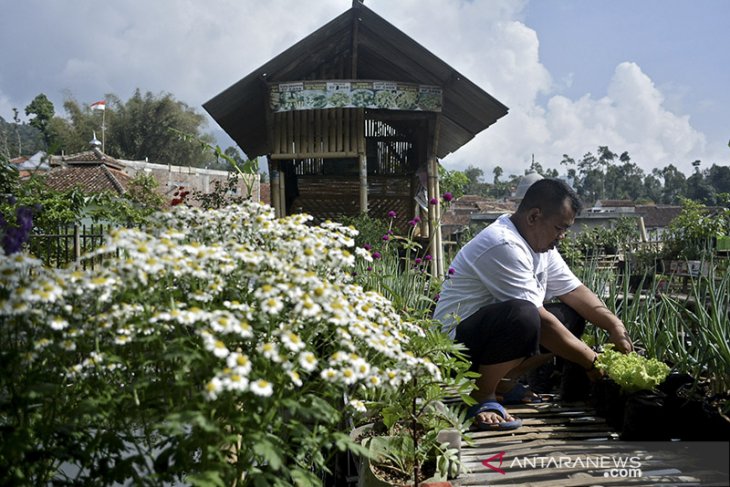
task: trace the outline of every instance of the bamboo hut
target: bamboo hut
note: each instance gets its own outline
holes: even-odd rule
[[[249,157],[267,156],[271,183],[271,201],[278,217],[304,211],[319,220],[363,213],[382,218],[391,210],[398,214],[396,222],[401,228],[417,215],[424,222],[420,235],[431,240],[434,274],[443,275],[444,266],[439,227],[440,206],[428,204],[430,199],[439,197],[438,160],[456,150],[508,112],[505,106],[391,24],[356,0],[351,8],[205,103],[204,107]]]

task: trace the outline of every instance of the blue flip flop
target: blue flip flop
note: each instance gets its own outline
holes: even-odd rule
[[[483,412],[494,412],[501,416],[504,419],[509,415],[501,404],[495,401],[487,401],[480,404],[476,404],[470,407],[467,411],[467,418],[471,418]],[[474,422],[478,429],[488,431],[496,431],[513,430],[522,426],[522,421],[516,417],[515,420],[496,423],[492,423]]]
[[[528,395],[533,393],[529,387],[519,382],[510,390],[503,394],[497,394],[502,397],[501,403],[505,405],[513,405],[536,404],[545,402],[545,399],[534,392],[535,396],[533,399],[525,400]]]

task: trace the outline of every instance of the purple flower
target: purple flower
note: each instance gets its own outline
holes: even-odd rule
[[[397,217],[397,213],[394,211],[392,210],[388,212],[387,215],[390,218],[395,218]]]
[[[443,198],[445,202],[449,202],[453,200],[453,196],[452,193],[448,192],[447,192],[443,194]]]
[[[33,212],[31,208],[25,207],[18,207],[16,210],[16,216],[17,226],[11,225],[0,214],[0,233],[2,233],[2,246],[5,251],[6,255],[10,255],[19,251],[24,243],[28,240],[29,234],[33,225]]]
[[[390,238],[391,237],[387,234],[386,234],[382,236],[382,240],[384,241],[388,241]]]
[[[428,254],[424,256],[424,260],[427,261],[427,262],[432,260],[432,256],[429,254]]]
[[[434,205],[436,205],[438,203],[438,199],[434,197],[429,200],[429,204]]]
[[[415,219],[408,221],[408,225],[415,227],[416,226],[418,222]]]
[[[365,269],[368,271],[372,271],[374,269],[370,266],[369,266]]]
[[[414,262],[415,262],[416,265],[418,265],[422,263],[422,259],[420,258],[416,258]]]
[[[372,247],[369,243],[367,243],[363,245],[363,248],[368,251],[369,251],[373,248]]]
[[[456,271],[455,270],[453,267],[450,267],[448,270],[448,274],[450,275],[454,275]]]
[[[372,257],[375,261],[376,260],[381,258],[381,253],[376,251],[372,253]]]
[[[440,299],[440,293],[437,293],[434,297],[434,302],[438,302]]]

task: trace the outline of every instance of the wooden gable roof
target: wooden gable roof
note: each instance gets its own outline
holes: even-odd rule
[[[354,6],[205,103],[203,107],[236,142],[249,158],[268,154],[266,110],[268,101],[267,83],[313,79],[353,79],[398,81],[440,86],[443,91],[443,103],[438,134],[437,156],[441,158],[456,150],[507,113],[508,108],[394,26],[360,3],[356,1]]]

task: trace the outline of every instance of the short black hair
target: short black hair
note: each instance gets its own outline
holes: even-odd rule
[[[568,198],[575,215],[579,214],[582,208],[582,204],[574,190],[564,181],[559,179],[545,178],[534,182],[526,192],[516,212],[520,213],[528,211],[533,208],[538,208],[547,214],[551,214],[558,213],[562,207],[566,198]]]

